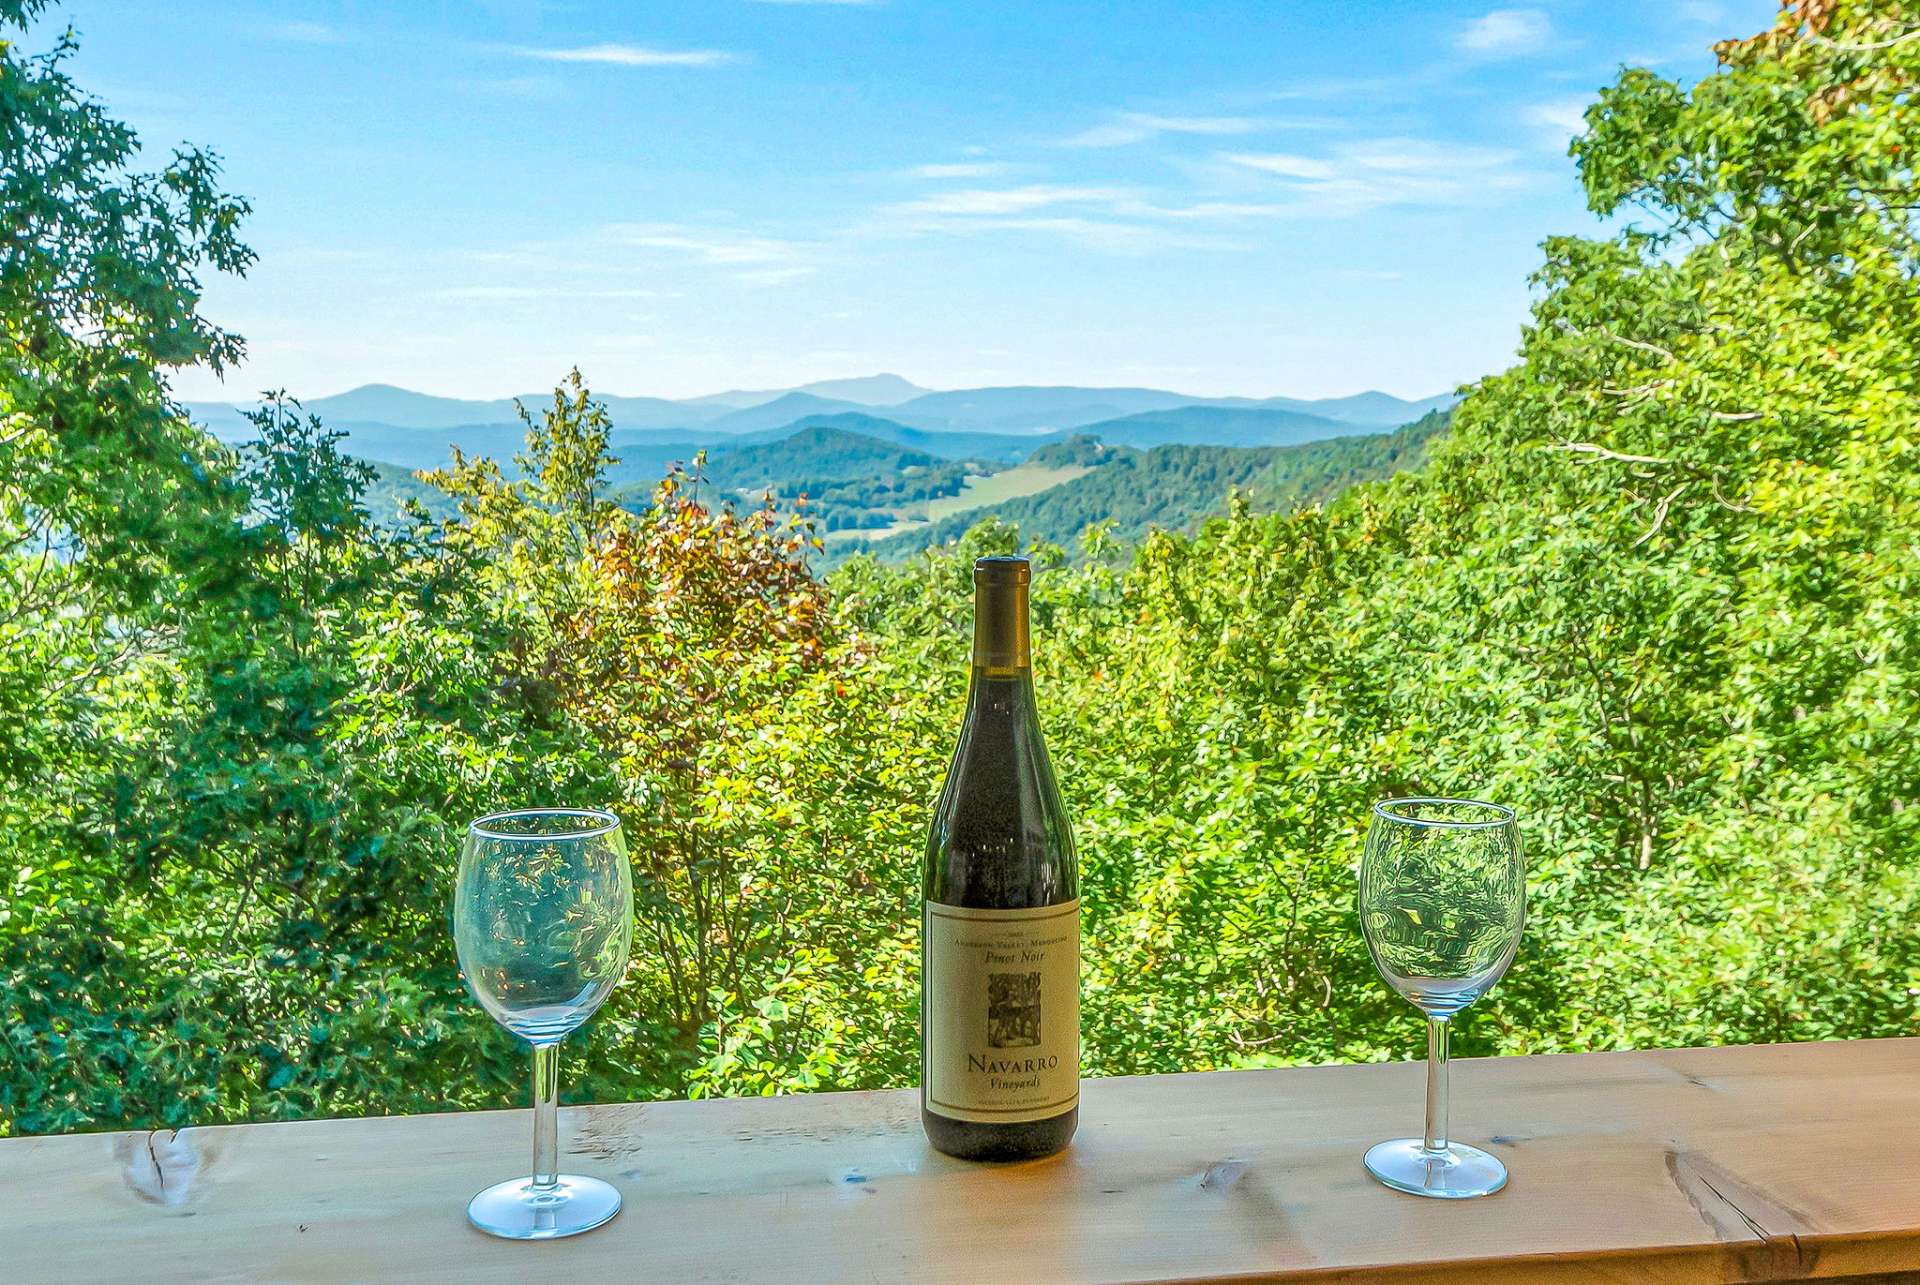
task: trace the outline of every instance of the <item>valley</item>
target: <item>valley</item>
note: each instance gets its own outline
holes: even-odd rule
[[[642,506],[665,473],[703,458],[695,483],[738,505],[768,496],[807,515],[824,547],[816,560],[829,566],[862,552],[893,561],[954,538],[989,517],[1020,526],[1023,536],[1074,547],[1084,529],[1105,522],[1120,541],[1136,540],[1152,529],[1186,529],[1223,508],[1236,491],[1258,507],[1286,509],[1323,500],[1359,480],[1386,475],[1420,458],[1427,440],[1444,425],[1451,396],[1408,401],[1379,392],[1326,400],[1185,397],[1162,389],[1024,386],[933,392],[893,375],[878,375],[777,390],[734,390],[690,400],[609,396],[612,499],[629,507]],[[342,448],[377,468],[365,501],[378,522],[397,524],[412,501],[436,519],[450,511],[446,498],[416,473],[445,464],[453,451],[496,459],[511,477],[525,432],[513,400],[454,400],[373,384],[306,405],[344,439]],[[188,412],[225,440],[240,441],[250,430],[238,406],[202,402]],[[536,414],[544,399],[518,399]]]

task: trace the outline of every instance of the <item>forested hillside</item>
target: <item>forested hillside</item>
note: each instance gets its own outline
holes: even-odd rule
[[[366,461],[374,473],[362,496],[362,501],[371,520],[376,524],[403,525],[409,520],[411,506],[417,504],[429,516],[440,520],[452,515],[453,507],[446,494],[435,487],[418,479],[416,471],[381,461]]]
[[[832,427],[805,427],[786,439],[740,448],[701,465],[701,480],[732,502],[749,501],[762,494],[771,494],[793,509],[803,508],[821,530],[890,525],[899,510],[933,499],[958,495],[967,479],[989,466],[950,460]],[[643,507],[649,496],[628,491],[620,497],[623,503],[637,500]]]
[[[1381,480],[1424,462],[1435,439],[1445,430],[1452,416],[1448,411],[1435,410],[1391,433],[1331,440],[1276,453],[1271,465],[1254,476],[1246,488],[1250,508],[1255,513],[1287,512],[1307,504],[1328,502],[1358,483]]]
[[[533,416],[516,466],[465,457],[435,476],[452,514],[388,529],[369,518],[371,473],[290,404],[265,408],[256,451],[237,453],[189,424],[168,391],[173,370],[238,361],[243,342],[201,315],[201,282],[249,269],[244,202],[223,192],[211,157],[189,150],[155,174],[130,134],[67,78],[68,57],[0,49],[0,108],[10,140],[0,194],[16,221],[0,266],[0,796],[0,1133],[516,1105],[524,1100],[522,1054],[464,994],[446,921],[465,821],[500,805],[607,804],[630,831],[638,913],[631,973],[569,1052],[568,1094],[605,1100],[911,1084],[917,1069],[917,862],[965,688],[971,558],[1033,543],[1003,517],[896,565],[858,556],[823,579],[809,567],[814,529],[781,505],[723,508],[675,472],[631,512],[611,502],[605,464],[618,420],[573,374]],[[1796,0],[1767,33],[1721,45],[1721,70],[1691,89],[1627,68],[1588,110],[1573,162],[1608,236],[1548,238],[1516,364],[1476,384],[1450,420],[1320,451],[1314,469],[1212,477],[1270,499],[1079,556],[1035,543],[1034,635],[1044,721],[1082,850],[1086,1074],[1401,1057],[1417,1050],[1415,1014],[1376,981],[1353,916],[1353,873],[1370,803],[1387,794],[1468,792],[1517,807],[1530,860],[1528,936],[1509,978],[1456,1023],[1459,1054],[1913,1035],[1920,974],[1920,616],[1920,245],[1914,224],[1920,20],[1897,0]],[[42,6],[0,0],[9,35]],[[1090,513],[1054,499],[1060,536]],[[1113,502],[1157,498],[1116,480]]]
[[[1153,529],[1188,531],[1206,516],[1224,512],[1237,493],[1257,512],[1283,511],[1330,498],[1358,482],[1383,479],[1421,459],[1427,442],[1446,426],[1447,414],[1436,411],[1397,432],[1322,440],[1295,447],[1243,448],[1215,446],[1163,445],[1144,451],[1109,444],[1089,434],[1039,448],[1028,461],[1036,466],[1085,465],[1088,473],[1042,491],[949,517],[920,528],[866,542],[858,548],[890,561],[955,540],[981,520],[1011,524],[1027,539],[1076,549],[1082,533],[1101,526],[1103,544],[1136,541]]]
[[[1168,410],[1141,413],[1090,424],[1076,431],[1115,445],[1144,450],[1167,445],[1240,446],[1246,447],[1290,445],[1354,434],[1354,429],[1317,415],[1280,410],[1235,408],[1211,406],[1189,406]]]

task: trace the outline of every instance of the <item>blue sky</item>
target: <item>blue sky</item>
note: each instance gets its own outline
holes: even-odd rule
[[[518,0],[68,0],[53,12],[81,32],[74,74],[161,149],[184,139],[221,152],[229,186],[255,203],[246,234],[261,258],[246,280],[211,283],[206,310],[250,339],[250,361],[223,385],[195,372],[177,381],[182,396],[237,399],[274,385],[311,398],[374,380],[470,398],[523,393],[552,384],[576,362],[604,392],[679,396],[889,370],[936,388],[995,383],[1147,384],[1211,395],[1430,394],[1508,364],[1543,236],[1592,230],[1565,147],[1582,105],[1627,62],[1690,81],[1711,69],[1710,42],[1766,26],[1772,0],[1551,0],[1515,5],[1367,0],[1064,3],[1053,0],[708,0],[649,3]]]

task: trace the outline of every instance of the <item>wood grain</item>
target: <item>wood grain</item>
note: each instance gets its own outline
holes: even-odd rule
[[[1920,1279],[1920,1039],[1848,1043],[1457,1061],[1453,1133],[1489,1146],[1510,1165],[1510,1187],[1487,1200],[1447,1204],[1397,1194],[1373,1184],[1359,1164],[1368,1143],[1418,1130],[1422,1071],[1410,1064],[1092,1080],[1085,1085],[1080,1136],[1064,1156],[990,1168],[949,1160],[924,1145],[912,1091],[588,1107],[563,1111],[563,1166],[618,1184],[627,1207],[609,1227],[569,1241],[521,1246],[492,1241],[464,1225],[466,1197],[524,1165],[529,1144],[525,1111],[0,1140],[0,1280],[523,1280],[854,1282],[883,1281],[1361,1281],[1503,1285],[1518,1281],[1717,1282],[1867,1276]]]

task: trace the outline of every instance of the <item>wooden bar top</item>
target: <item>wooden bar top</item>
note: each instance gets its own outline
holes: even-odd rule
[[[1453,1066],[1454,1135],[1500,1154],[1512,1173],[1504,1192],[1468,1203],[1425,1200],[1382,1189],[1360,1167],[1369,1143],[1419,1131],[1423,1072],[1418,1063],[1196,1074],[1087,1081],[1076,1143],[1052,1160],[990,1167],[949,1160],[925,1145],[912,1090],[563,1109],[562,1166],[616,1183],[626,1207],[608,1227],[564,1242],[502,1243],[468,1228],[463,1206],[479,1187],[524,1171],[531,1145],[526,1111],[0,1140],[0,1281],[295,1280],[761,1282],[1358,1281],[1381,1275],[1399,1282],[1715,1282],[1862,1276],[1920,1280],[1920,1038],[1840,1043],[1462,1060]]]

